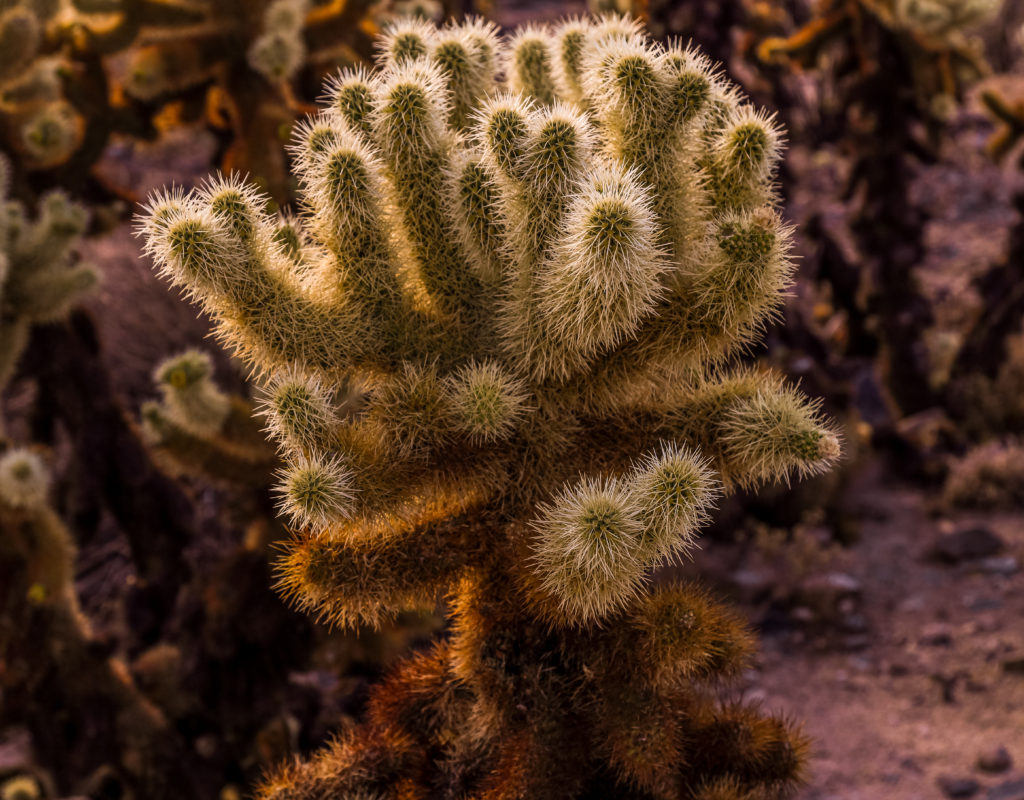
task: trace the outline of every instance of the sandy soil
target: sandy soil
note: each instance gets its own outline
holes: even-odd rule
[[[745,696],[802,721],[815,743],[806,787],[798,796],[804,800],[919,800],[944,796],[939,782],[944,777],[972,779],[979,784],[975,797],[1004,798],[993,788],[1024,779],[1024,575],[1019,571],[1024,551],[1024,518],[1020,514],[940,516],[930,514],[928,494],[915,487],[894,486],[891,474],[872,461],[855,476],[849,491],[860,511],[860,541],[840,555],[842,573],[860,585],[847,612],[865,632],[841,634],[797,604],[780,618],[778,601],[744,605],[754,623],[762,627],[762,650],[755,667],[747,672]],[[988,527],[1006,546],[999,556],[953,565],[939,563],[930,552],[942,535],[978,526]],[[724,562],[736,565],[736,545],[709,544],[697,558],[696,569],[714,574]],[[992,775],[975,768],[980,754],[1005,746],[1015,764],[1008,770]],[[1024,798],[1023,783],[1005,798]]]

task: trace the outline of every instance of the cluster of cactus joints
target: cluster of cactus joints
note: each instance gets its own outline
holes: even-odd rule
[[[814,405],[773,375],[735,366],[735,356],[776,312],[790,275],[789,232],[776,213],[772,179],[782,137],[769,117],[756,111],[694,51],[654,44],[629,19],[605,18],[530,29],[506,42],[476,21],[442,28],[406,22],[385,32],[374,72],[345,72],[332,83],[327,106],[298,129],[294,148],[305,213],[299,236],[265,213],[265,199],[238,178],[218,178],[186,196],[174,191],[153,197],[139,226],[159,270],[212,314],[222,338],[268,380],[266,410],[286,464],[280,490],[297,531],[280,566],[283,588],[297,604],[337,624],[379,623],[405,606],[453,593],[452,640],[411,661],[373,694],[366,722],[313,760],[270,779],[263,795],[276,800],[352,795],[577,797],[600,775],[606,796],[735,797],[790,787],[800,771],[802,741],[789,725],[739,705],[722,706],[701,688],[703,680],[735,673],[749,649],[749,636],[733,617],[690,586],[648,590],[649,570],[686,552],[720,490],[824,470],[838,456],[839,442]]]
[[[767,37],[757,48],[758,58],[767,63],[794,61],[806,66],[815,63],[835,40],[854,40],[859,59],[864,62],[863,53],[872,54],[870,28],[877,26],[904,52],[912,68],[917,105],[929,121],[942,120],[964,85],[988,73],[988,68],[977,46],[968,35],[970,31],[988,20],[998,11],[1002,0],[830,0],[819,5],[812,19],[789,37]],[[861,69],[872,69],[869,63],[861,65]]]
[[[118,114],[149,135],[170,122],[204,122],[218,138],[221,168],[241,170],[258,177],[280,202],[291,197],[286,160],[278,147],[266,146],[267,141],[280,141],[301,110],[308,110],[306,84],[316,84],[330,70],[368,58],[371,51],[367,0],[346,3],[324,0],[191,0],[182,3],[154,0],[74,0],[77,13],[67,27],[67,37],[75,42],[75,53],[87,58],[127,52],[129,62],[123,70],[111,73]]]
[[[42,456],[32,448],[14,447],[0,454],[0,526],[4,531],[0,549],[16,552],[24,559],[28,590],[24,601],[35,604],[51,604],[72,620],[75,626],[85,632],[87,625],[79,610],[73,582],[76,548],[69,532],[49,503],[51,476]]]
[[[55,17],[60,7],[60,2],[32,2],[21,0],[4,4],[0,9],[0,123],[7,145],[29,168],[47,168],[66,161],[82,142],[83,128],[81,117],[65,97],[62,75],[68,66],[58,46]]]
[[[266,486],[276,462],[275,456],[254,418],[252,405],[241,396],[225,394],[212,380],[212,360],[208,354],[197,350],[189,350],[162,361],[154,370],[154,380],[162,394],[162,400],[145,402],[140,410],[146,438],[174,471],[189,474],[199,474],[216,481]]]
[[[24,205],[7,197],[8,162],[0,154],[0,389],[8,381],[27,342],[32,324],[53,321],[62,317],[80,296],[95,285],[98,275],[91,267],[75,263],[75,249],[87,226],[88,216],[84,207],[71,201],[63,192],[56,191],[42,197],[35,220],[31,218]]]

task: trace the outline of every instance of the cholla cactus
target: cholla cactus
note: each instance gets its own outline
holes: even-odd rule
[[[911,70],[919,107],[926,115],[941,119],[945,117],[964,87],[989,71],[979,47],[969,38],[973,30],[996,15],[1003,0],[829,0],[816,6],[814,17],[802,28],[788,38],[770,37],[760,43],[757,53],[764,62],[783,62],[793,59],[805,65],[819,60],[834,42],[852,39],[852,47],[863,58],[865,53],[879,64],[885,56],[881,48],[895,47],[904,55]],[[881,37],[871,32],[874,26],[881,28]]]
[[[16,0],[0,5],[0,122],[7,144],[29,168],[45,168],[64,163],[82,142],[84,130],[81,117],[64,97],[61,73],[66,69],[66,62],[56,46],[52,33],[55,15],[59,8],[59,2],[35,2],[28,0]]]
[[[406,607],[452,592],[453,636],[403,667],[373,694],[366,722],[304,766],[287,769],[266,785],[264,797],[578,797],[600,782],[603,796],[733,798],[786,789],[798,775],[803,740],[787,724],[740,705],[721,705],[699,686],[706,679],[735,673],[750,648],[745,627],[692,586],[648,587],[649,571],[686,553],[720,491],[823,470],[838,456],[838,439],[811,403],[773,375],[728,365],[776,312],[790,278],[789,231],[777,214],[772,184],[782,133],[691,49],[654,45],[631,21],[609,18],[521,30],[504,43],[479,21],[442,28],[406,21],[385,32],[375,72],[343,72],[330,86],[328,105],[298,129],[293,147],[306,213],[301,233],[264,213],[266,199],[238,178],[215,178],[189,195],[174,190],[152,198],[140,227],[160,271],[212,313],[222,338],[269,380],[266,408],[286,465],[280,490],[297,532],[281,565],[283,590],[301,606],[338,624],[378,623]]]
[[[961,458],[952,462],[943,493],[944,501],[950,506],[970,508],[993,508],[1012,509],[1019,508],[1024,500],[1024,444],[1013,437],[999,440],[993,440],[972,448]]]
[[[79,297],[96,283],[97,274],[91,267],[74,264],[74,250],[87,225],[88,217],[84,207],[70,201],[63,192],[53,192],[42,198],[37,218],[31,220],[22,204],[8,199],[6,191],[8,162],[0,154],[0,388],[8,381],[27,340],[31,324],[59,319]]]
[[[937,40],[962,37],[962,32],[978,26],[992,19],[998,12],[1002,4],[1002,0],[896,0],[893,9],[896,18],[901,25],[918,34]]]
[[[28,573],[28,601],[38,603],[57,603],[84,628],[85,621],[80,615],[73,583],[75,548],[69,532],[49,505],[50,474],[41,457],[28,448],[13,448],[0,455],[0,529],[4,530],[0,551],[13,548],[23,555]]]
[[[154,113],[182,100],[186,117],[205,113],[205,122],[222,137],[224,168],[239,168],[258,176],[279,200],[290,196],[285,161],[276,148],[265,146],[290,127],[299,109],[305,108],[298,87],[300,70],[307,69],[318,77],[342,64],[356,63],[370,55],[370,37],[364,29],[369,0],[341,3],[318,0],[193,0],[169,3],[146,0],[73,0],[77,13],[71,28],[79,53],[131,52],[120,91],[129,110]]]
[[[270,482],[276,459],[271,446],[253,418],[251,405],[242,398],[224,393],[212,380],[212,364],[209,355],[200,351],[190,350],[165,360],[154,370],[154,379],[163,396],[162,402],[146,402],[141,409],[143,426],[147,438],[175,471],[185,473],[198,473],[213,480],[264,486]]]

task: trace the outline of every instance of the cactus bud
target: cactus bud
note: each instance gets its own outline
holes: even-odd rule
[[[376,138],[389,161],[397,168],[407,165],[410,160],[423,156],[441,147],[445,141],[445,123],[449,113],[449,97],[444,88],[444,80],[437,68],[420,62],[415,62],[396,68],[382,76],[382,84],[375,111],[374,127]]]
[[[762,204],[768,199],[766,184],[771,178],[781,152],[782,138],[773,117],[746,107],[742,107],[732,114],[712,145],[711,189],[716,203],[725,208],[740,210],[750,209]]]
[[[382,66],[400,66],[428,56],[430,42],[434,34],[434,27],[425,21],[413,18],[406,18],[395,21],[383,31],[378,41],[381,62]]]
[[[643,543],[644,561],[649,564],[671,559],[689,550],[693,546],[696,530],[706,521],[719,493],[719,487],[707,461],[686,448],[668,443],[662,445],[660,452],[649,454],[635,466],[630,481],[640,512],[644,533]]]
[[[554,70],[561,95],[577,103],[582,101],[584,92],[582,80],[584,75],[583,62],[591,31],[591,26],[586,20],[570,19],[557,26],[553,32],[553,44],[557,56],[554,60]]]
[[[306,57],[306,48],[300,34],[296,31],[284,30],[273,30],[254,39],[247,53],[248,62],[252,69],[270,81],[287,81],[292,79],[301,67]]]
[[[273,241],[294,264],[302,264],[304,259],[303,251],[306,244],[303,230],[299,220],[292,216],[282,214],[272,236]]]
[[[528,129],[527,119],[530,112],[530,105],[518,95],[503,93],[487,102],[479,115],[479,126],[482,130],[483,145],[490,154],[499,170],[507,176],[511,177],[518,176],[523,165]]]
[[[480,18],[471,18],[455,27],[460,34],[462,40],[467,45],[474,59],[479,85],[485,88],[489,88],[494,84],[498,63],[498,54],[500,45],[498,31],[494,24]]]
[[[236,174],[227,177],[219,176],[206,180],[197,196],[199,202],[207,206],[220,224],[242,243],[252,244],[257,230],[262,222],[262,208],[265,202],[253,187]]]
[[[511,90],[545,105],[553,104],[557,98],[557,91],[551,59],[551,41],[548,33],[540,28],[527,26],[517,31],[509,43],[508,59],[505,70]]]
[[[662,56],[663,68],[666,74],[666,122],[668,126],[690,123],[706,111],[712,96],[713,88],[711,68],[709,61],[703,56],[691,49],[681,50],[671,48]]]
[[[614,479],[591,479],[566,489],[549,504],[540,506],[540,515],[532,524],[535,535],[533,558],[533,570],[544,590],[553,597],[561,615],[570,623],[587,624],[597,621],[621,606],[636,593],[643,571],[639,556],[643,534],[643,526],[635,503],[627,487]]]
[[[586,117],[575,109],[560,103],[541,110],[535,129],[528,138],[525,156],[526,180],[540,197],[561,200],[575,189],[580,176],[592,158],[595,139],[593,129]]]
[[[333,430],[338,424],[337,415],[319,379],[286,373],[276,377],[267,391],[261,411],[267,419],[267,431],[288,448],[297,452],[309,452],[330,442]]]
[[[371,117],[376,89],[375,79],[361,67],[355,70],[344,70],[327,83],[326,94],[328,108],[335,110],[352,130],[361,136],[369,137],[371,133]]]
[[[50,475],[41,457],[37,454],[25,448],[14,448],[0,456],[0,502],[13,509],[35,511],[45,506],[50,486]]]
[[[401,460],[426,458],[433,448],[448,440],[452,426],[452,413],[451,400],[435,368],[405,362],[399,372],[374,387],[367,410],[367,419],[377,432],[382,450]]]
[[[191,204],[182,204],[175,207],[165,203],[160,209],[164,214],[160,223],[153,218],[153,235],[147,239],[147,248],[164,275],[178,283],[187,285],[193,282],[217,290],[220,285],[218,270],[221,264],[235,256],[236,252],[212,216],[196,208]]]
[[[636,330],[644,317],[651,312],[663,292],[661,277],[666,265],[657,243],[659,231],[649,195],[634,175],[615,169],[599,169],[592,174],[570,206],[565,217],[565,236],[555,245],[552,257],[539,278],[541,312],[547,320],[548,329],[565,350],[556,360],[564,368],[579,364],[579,358],[590,356],[617,343]]]
[[[279,496],[282,510],[296,527],[318,533],[325,533],[331,526],[350,517],[353,496],[351,485],[351,473],[339,459],[319,456],[309,457],[302,455],[280,473],[278,486],[276,491]]]
[[[455,423],[458,429],[474,443],[485,444],[503,440],[509,437],[527,412],[526,402],[529,396],[524,383],[514,378],[495,362],[489,361],[479,364],[470,364],[451,377],[449,382]]]
[[[70,105],[62,101],[49,104],[34,114],[21,127],[21,143],[27,153],[41,165],[52,165],[64,162],[77,147],[80,139],[80,121]]]
[[[776,390],[762,389],[750,398],[738,400],[726,415],[721,434],[727,458],[741,470],[740,482],[747,485],[770,481],[781,475],[788,482],[790,473],[794,471],[802,478],[823,472],[840,457],[840,445],[838,435],[826,426],[819,411],[820,403],[809,401],[790,387],[780,387]]]
[[[472,256],[471,265],[481,280],[491,285],[496,285],[502,276],[504,257],[503,222],[500,213],[500,198],[499,189],[487,164],[475,154],[465,154],[453,161],[451,173],[449,179],[452,185],[451,193],[457,213],[453,214],[462,244]]]
[[[154,373],[154,379],[163,394],[166,412],[170,420],[180,428],[200,438],[215,436],[222,428],[230,410],[230,399],[215,386],[211,379],[212,363],[208,354],[195,350],[189,350],[160,363]]]

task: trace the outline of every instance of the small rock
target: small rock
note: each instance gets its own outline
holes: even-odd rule
[[[1024,780],[1013,780],[991,788],[987,795],[986,800],[1024,800]]]
[[[900,768],[920,774],[922,774],[923,770],[917,761],[913,757],[908,757],[903,759],[900,763]]]
[[[947,798],[970,798],[977,794],[981,788],[980,784],[975,780],[971,778],[960,778],[948,776],[940,776],[937,781],[940,788]]]
[[[1000,773],[1009,770],[1012,766],[1012,759],[1007,749],[1002,746],[981,752],[978,756],[976,763],[977,768],[982,771],[992,773]]]
[[[855,652],[867,649],[871,643],[870,635],[864,634],[851,634],[842,637],[839,643],[839,649],[848,652]]]
[[[1003,671],[1010,674],[1019,675],[1024,675],[1024,658],[1016,658],[1005,660],[1002,664]]]
[[[864,633],[868,631],[869,625],[866,617],[862,614],[848,614],[842,617],[840,621],[841,628],[845,631],[851,633]]]
[[[941,536],[936,541],[932,550],[934,556],[945,563],[954,564],[968,560],[979,559],[997,555],[1003,551],[1005,545],[1002,539],[987,527],[979,526],[964,529]]]
[[[1004,608],[1004,603],[999,597],[977,596],[972,595],[964,597],[963,604],[964,608],[971,611],[977,611],[998,610]]]
[[[950,646],[952,643],[952,633],[949,625],[939,622],[935,622],[927,624],[923,627],[919,641],[920,644],[930,646]]]
[[[979,571],[991,574],[1010,576],[1017,574],[1020,570],[1020,564],[1017,558],[1011,555],[1004,556],[995,556],[984,558],[978,561],[975,566]]]
[[[863,591],[862,583],[850,575],[840,571],[812,576],[804,581],[796,592],[795,605],[803,605],[812,609],[816,617],[823,620],[835,620],[840,614],[839,608],[845,608],[849,612],[859,606]]]
[[[888,670],[890,676],[897,677],[902,677],[907,675],[910,673],[910,669],[906,664],[895,662],[890,664]]]
[[[767,599],[771,594],[774,583],[773,576],[767,572],[754,569],[739,569],[732,574],[732,587],[738,601],[747,604],[757,604]]]

